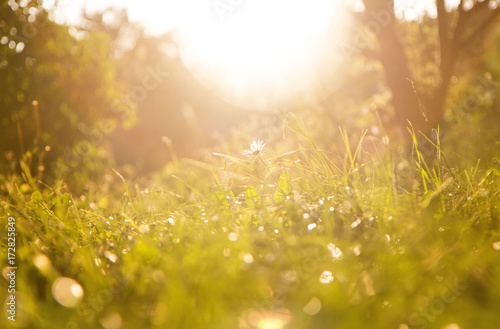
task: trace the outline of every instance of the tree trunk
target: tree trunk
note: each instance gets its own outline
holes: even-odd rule
[[[427,131],[429,127],[426,120],[421,102],[415,89],[413,77],[403,45],[397,33],[396,18],[395,18],[393,1],[389,0],[364,0],[366,10],[365,13],[371,17],[380,17],[383,15],[389,15],[389,18],[385,24],[381,24],[381,28],[377,35],[379,46],[378,57],[383,67],[388,88],[390,89],[392,96],[392,101],[398,126],[405,132],[409,121],[415,130]]]
[[[420,99],[414,87],[413,78],[403,45],[397,34],[397,21],[395,17],[393,0],[363,0],[365,7],[365,17],[369,22],[375,19],[381,26],[376,35],[379,45],[378,57],[383,67],[388,87],[392,94],[392,101],[398,125],[405,133],[409,120],[416,132],[428,133],[432,128],[436,128],[443,120],[450,83],[460,52],[471,43],[474,38],[481,38],[493,24],[498,23],[500,14],[500,7],[490,7],[488,1],[476,2],[472,8],[465,10],[464,5],[464,0],[460,1],[457,9],[458,17],[452,29],[450,13],[446,11],[444,0],[436,0],[437,20],[439,31],[440,74],[438,84],[427,99]],[[385,20],[379,19],[386,16]]]

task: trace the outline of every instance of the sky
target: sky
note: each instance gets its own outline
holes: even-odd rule
[[[59,0],[55,18],[56,22],[61,23],[77,24],[79,15],[84,9],[90,12],[100,11],[110,7],[128,8],[131,20],[140,23],[146,27],[147,31],[156,34],[168,31],[175,27],[179,18],[179,13],[182,6],[183,0]],[[435,0],[396,0],[396,8],[399,15],[403,15],[403,11],[406,18],[412,20],[417,18],[425,9],[434,14],[435,8],[434,9]],[[56,0],[47,0],[43,2],[46,8],[51,8]],[[447,0],[447,5],[455,5],[459,0]],[[223,3],[230,3],[235,1],[223,0],[217,0]],[[347,2],[362,2],[359,0],[343,0]],[[216,0],[204,0],[214,3]],[[252,1],[250,0],[240,0],[240,2],[245,1]]]
[[[124,8],[128,9],[131,20],[140,23],[146,27],[148,31],[155,34],[169,31],[176,25],[180,6],[181,0],[58,0],[58,9],[55,15],[56,22],[61,23],[77,24],[81,13],[84,9],[90,12],[102,11],[110,7]],[[49,8],[53,8],[54,0],[45,0],[44,7]]]
[[[79,25],[79,17],[84,9],[89,13],[105,10],[110,7],[128,8],[130,21],[142,24],[150,34],[160,34],[177,28],[179,52],[186,67],[207,87],[218,96],[234,104],[244,107],[267,109],[295,95],[312,95],[318,99],[331,92],[331,77],[335,76],[346,55],[341,53],[339,45],[344,36],[352,40],[345,32],[349,22],[347,11],[364,9],[362,0],[128,0],[44,0],[44,6],[48,9],[54,8],[54,2],[58,2],[53,19],[58,23]],[[398,17],[413,20],[418,19],[426,11],[435,16],[435,0],[395,0],[395,10]],[[447,0],[447,6],[456,5],[457,0]]]

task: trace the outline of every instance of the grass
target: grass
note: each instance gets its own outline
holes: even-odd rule
[[[247,157],[216,154],[211,164],[180,159],[170,164],[147,186],[137,186],[110,169],[106,186],[76,196],[62,180],[52,186],[42,184],[24,163],[22,175],[8,174],[1,175],[2,269],[6,268],[8,216],[15,218],[18,307],[15,326],[25,328],[257,328],[261,329],[300,328],[485,328],[497,328],[500,318],[500,165],[492,160],[485,169],[479,164],[473,168],[450,168],[440,144],[429,139],[435,152],[430,158],[419,151],[418,140],[414,132],[414,158],[408,160],[393,152],[392,145],[382,143],[371,148],[363,133],[356,139],[341,129],[344,151],[323,150],[315,142],[300,119],[292,117],[288,129],[294,132],[295,149],[275,154],[272,145],[267,145],[263,155]],[[1,295],[7,297],[7,281],[2,281]],[[2,316],[0,326],[13,325]]]

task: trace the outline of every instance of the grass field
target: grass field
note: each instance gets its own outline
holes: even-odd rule
[[[370,149],[363,147],[363,135],[353,138],[342,130],[344,149],[336,152],[318,147],[300,120],[295,118],[295,147],[284,151],[275,145],[253,145],[248,156],[214,153],[211,162],[175,160],[146,184],[123,178],[122,174],[109,168],[103,184],[79,194],[62,181],[49,185],[40,182],[27,163],[21,176],[8,171],[1,176],[2,260],[3,276],[8,279],[8,233],[15,232],[15,256],[16,322],[0,319],[0,327],[14,324],[20,328],[218,328],[292,329],[297,328],[386,328],[495,329],[500,323],[500,163],[496,158],[472,159],[476,166],[451,168],[439,144],[434,144],[430,155],[421,154],[414,145],[413,154],[404,158],[386,142]],[[2,280],[0,296],[7,296],[9,280]],[[249,145],[239,145],[242,154]]]

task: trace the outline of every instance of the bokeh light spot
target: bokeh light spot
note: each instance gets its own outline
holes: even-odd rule
[[[83,288],[79,283],[74,280],[70,278],[64,277],[60,277],[53,283],[52,288],[52,293],[55,300],[60,304],[65,307],[71,308],[77,306],[82,299],[84,294]]]

